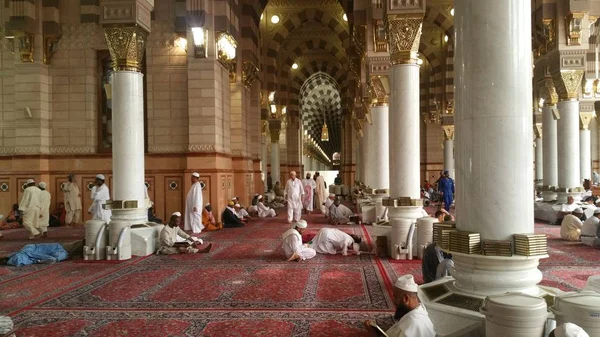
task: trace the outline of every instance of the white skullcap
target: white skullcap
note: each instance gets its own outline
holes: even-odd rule
[[[564,323],[556,328],[554,331],[555,337],[589,337],[589,335],[580,327],[572,323]]]
[[[47,186],[45,182],[40,182],[39,185],[40,188],[45,189],[46,189]]]
[[[174,212],[173,214],[172,212],[172,216],[176,216],[181,217],[181,213],[179,212]]]
[[[600,214],[600,208],[596,208],[598,209],[595,209],[593,214],[596,215],[596,214]]]
[[[329,197],[333,197],[337,196],[333,193],[329,194]]]
[[[598,204],[600,204],[600,198],[596,199],[595,203]]]
[[[99,174],[94,178],[99,179],[104,181],[105,180],[105,176],[101,174]]]
[[[34,179],[28,179],[26,182],[26,184],[30,184],[35,183]]]
[[[193,171],[192,176],[198,178],[200,177],[199,173],[195,172],[194,173]]]
[[[254,196],[259,196],[259,194],[255,194]]]
[[[238,200],[240,199],[236,196],[235,196],[231,199],[234,200]]]
[[[212,204],[208,203],[204,206],[207,207],[205,206],[210,206]]]
[[[242,206],[238,203],[237,203],[233,206],[236,207],[240,207]]]
[[[263,197],[264,196],[260,195],[259,194],[258,199],[262,199]]]
[[[406,275],[400,276],[395,283],[394,286],[399,289],[407,292],[416,293],[418,292],[418,285],[415,283],[413,275],[408,274]]]
[[[308,225],[306,221],[301,219],[302,220],[298,220],[294,225],[294,227],[303,228],[307,228],[307,224]]]
[[[576,213],[581,214],[583,213],[583,209],[579,207],[578,207],[572,211],[574,212],[572,213]]]

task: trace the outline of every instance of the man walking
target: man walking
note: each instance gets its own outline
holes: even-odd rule
[[[300,220],[302,208],[302,200],[304,193],[303,187],[301,181],[298,179],[296,179],[296,172],[291,170],[290,174],[290,178],[287,182],[285,190],[284,195],[287,201],[288,219],[288,223],[296,222]]]
[[[66,214],[65,222],[67,226],[75,225],[79,223],[80,216],[82,208],[81,198],[81,194],[78,186],[74,179],[74,174],[70,173],[68,177],[68,181],[63,185],[64,199]]]
[[[450,212],[450,208],[452,204],[453,200],[453,195],[455,191],[454,188],[454,182],[449,176],[449,171],[445,170],[442,177],[439,182],[439,188],[443,195],[444,203],[444,207],[447,212]]]

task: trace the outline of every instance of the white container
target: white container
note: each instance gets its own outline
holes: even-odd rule
[[[408,240],[411,228],[413,225],[413,219],[397,218],[390,221],[392,227],[391,234],[391,252],[390,257],[395,260],[406,259],[412,259],[412,253],[413,255],[412,247],[408,247]]]
[[[342,190],[341,185],[333,185],[333,190],[335,191],[331,193],[333,193],[337,196],[338,196],[342,195]]]
[[[159,236],[160,233],[165,226],[161,224],[148,224],[146,225],[136,225],[132,226],[131,231],[131,251],[132,255],[137,256],[146,256],[155,253],[158,248]]]
[[[113,220],[108,224],[109,232],[109,240],[107,248],[107,260],[126,260],[131,258],[131,238],[130,223],[126,221],[117,220]]]
[[[600,294],[600,275],[594,275],[589,277],[585,286],[583,290],[593,291]]]
[[[106,222],[102,220],[88,220],[85,224],[85,245],[83,248],[83,254],[84,260],[102,260],[106,259],[106,248],[108,240],[108,234],[105,227],[106,226]]]
[[[542,298],[519,293],[507,293],[505,294],[488,296],[485,300],[480,312],[486,316],[485,325],[486,337],[543,337],[548,314],[546,301]]]
[[[349,191],[349,187],[345,185],[341,185],[341,195],[346,196],[350,194]]]
[[[335,185],[329,185],[329,193],[332,194],[332,193],[335,194]]]
[[[417,219],[417,234],[416,238],[417,254],[416,254],[419,259],[423,259],[423,254],[424,248],[428,245],[433,242],[433,224],[439,221],[435,218],[429,217],[425,217]]]
[[[555,297],[554,304],[550,309],[555,314],[555,318],[557,322],[557,326],[568,322],[573,323],[579,326],[591,336],[600,336],[600,294],[592,291],[581,291],[579,292],[569,292],[560,294]]]

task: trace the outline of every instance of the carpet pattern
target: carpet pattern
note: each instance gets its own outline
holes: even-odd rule
[[[364,320],[375,319],[384,329],[392,325],[392,283],[400,275],[412,273],[418,283],[422,282],[420,260],[404,261],[383,260],[371,255],[349,256],[319,254],[313,259],[299,263],[286,261],[281,245],[281,234],[289,227],[282,213],[278,218],[254,220],[244,228],[228,229],[201,234],[203,240],[214,243],[210,254],[186,254],[137,258],[122,263],[88,262],[73,260],[51,265],[38,265],[23,267],[0,267],[0,313],[13,316],[18,336],[281,336],[368,336],[361,325]],[[543,284],[566,290],[574,290],[583,287],[589,275],[597,273],[596,263],[598,251],[578,243],[569,243],[558,239],[559,227],[536,223],[536,231],[549,235],[550,258],[541,261],[540,269],[544,272]],[[14,252],[29,242],[23,229],[4,231],[5,238],[0,245],[0,256]],[[49,235],[43,242],[66,242],[83,237],[83,229],[51,228]],[[309,222],[307,237],[328,225],[321,214],[303,217]],[[372,245],[369,226],[339,226],[343,231],[362,235]]]

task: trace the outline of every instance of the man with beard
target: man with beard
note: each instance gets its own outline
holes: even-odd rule
[[[405,275],[398,278],[394,285],[394,302],[396,306],[396,312],[393,318],[398,322],[385,332],[388,337],[435,337],[436,333],[424,305],[421,304],[417,295],[418,287],[412,275]],[[375,333],[376,323],[368,320],[365,324],[369,330]]]

